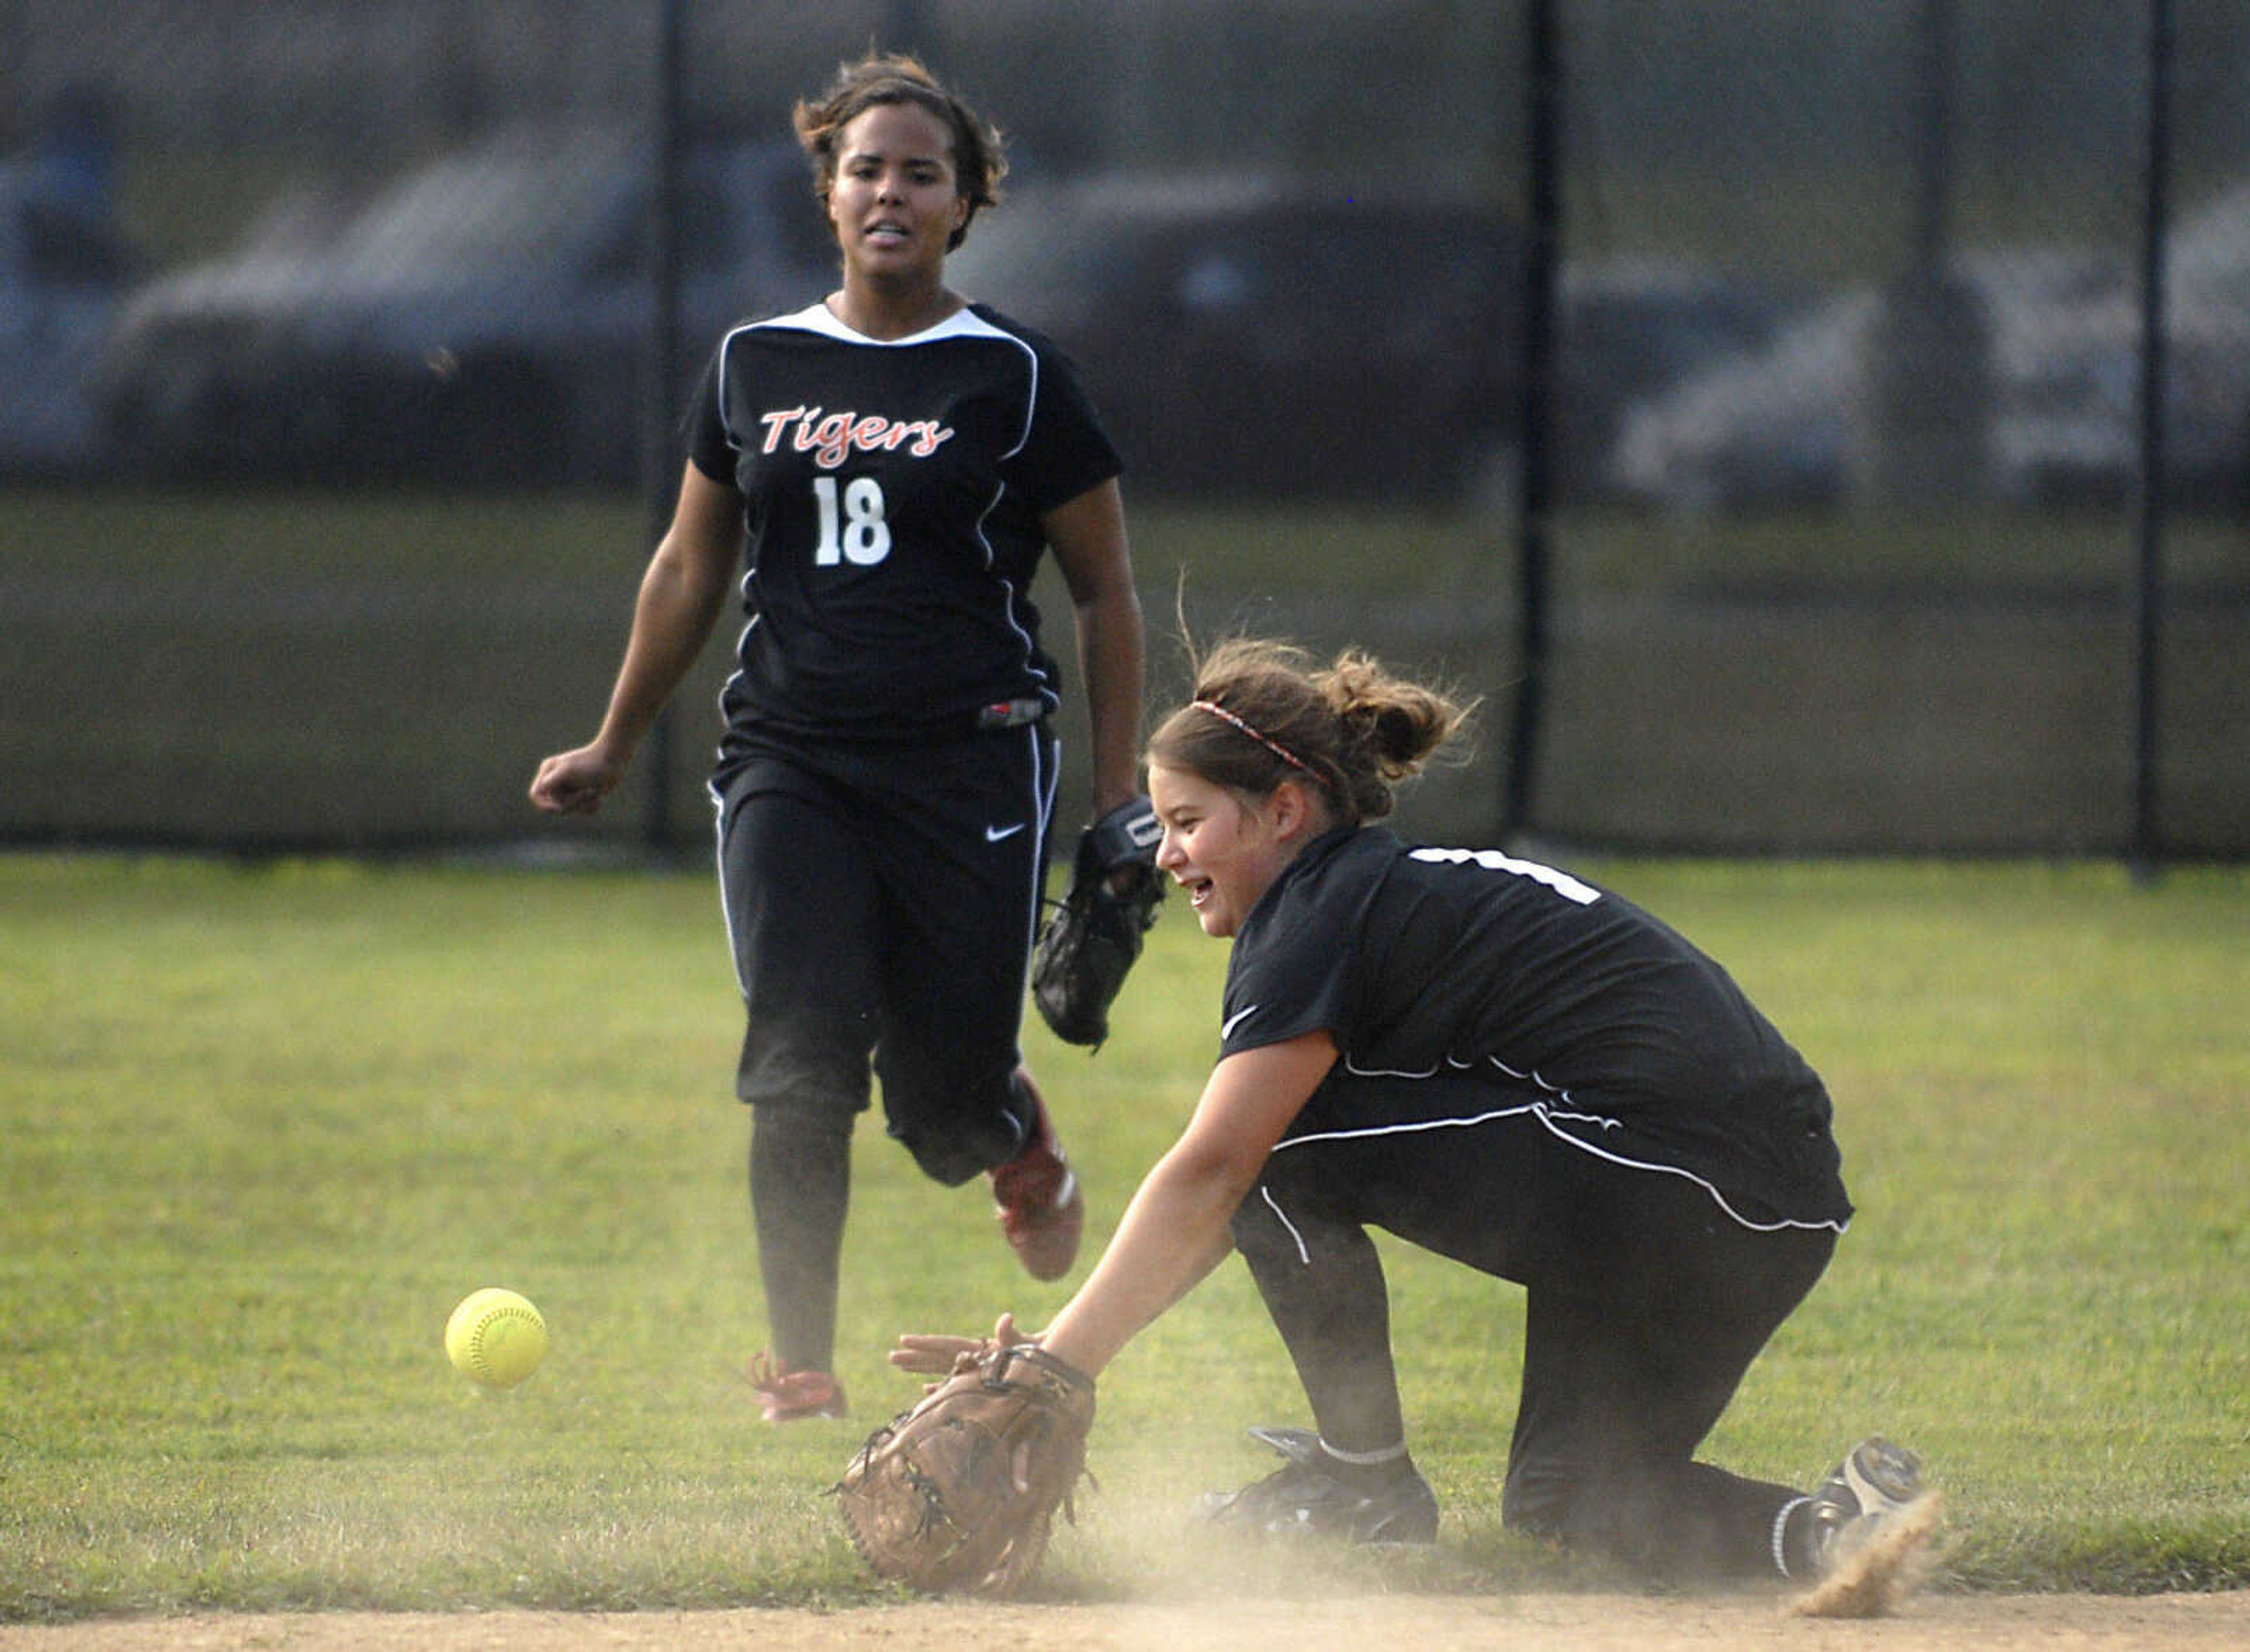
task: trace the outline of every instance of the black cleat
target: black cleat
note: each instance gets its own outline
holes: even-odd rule
[[[1428,1545],[1435,1541],[1439,1514],[1438,1503],[1427,1482],[1411,1467],[1390,1484],[1370,1492],[1346,1483],[1330,1473],[1315,1430],[1294,1427],[1259,1426],[1247,1432],[1287,1460],[1284,1467],[1235,1493],[1206,1493],[1201,1510],[1206,1518],[1266,1533],[1318,1535],[1363,1545]]]

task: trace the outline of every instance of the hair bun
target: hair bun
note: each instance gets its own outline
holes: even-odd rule
[[[1287,779],[1310,777],[1328,796],[1341,824],[1355,825],[1389,815],[1394,805],[1393,785],[1418,771],[1426,759],[1459,729],[1467,712],[1441,692],[1394,676],[1363,651],[1345,650],[1326,669],[1314,669],[1306,652],[1292,644],[1237,637],[1222,641],[1198,659],[1191,652],[1196,689],[1190,704],[1166,718],[1149,743],[1150,761],[1185,768],[1211,782],[1260,797]]]

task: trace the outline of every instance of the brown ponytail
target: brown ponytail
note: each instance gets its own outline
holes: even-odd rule
[[[1340,824],[1356,825],[1391,813],[1398,784],[1418,772],[1436,750],[1459,732],[1471,710],[1440,692],[1394,676],[1363,650],[1347,650],[1325,669],[1313,668],[1306,650],[1285,643],[1239,637],[1223,641],[1195,663],[1192,699],[1162,720],[1148,747],[1149,761],[1192,773],[1210,782],[1261,800],[1285,779],[1298,778],[1316,784]]]

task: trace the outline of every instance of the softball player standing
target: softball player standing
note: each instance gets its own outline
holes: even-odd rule
[[[1089,1374],[1235,1247],[1240,1249],[1304,1385],[1317,1428],[1253,1430],[1287,1461],[1267,1480],[1209,1502],[1215,1518],[1384,1543],[1432,1540],[1439,1506],[1409,1455],[1390,1345],[1386,1289],[1370,1226],[1525,1288],[1524,1373],[1504,1493],[1504,1521],[1676,1577],[1817,1576],[1833,1564],[1845,1531],[1861,1538],[1920,1494],[1917,1460],[1881,1439],[1864,1442],[1813,1495],[1736,1476],[1694,1457],[1759,1350],[1819,1277],[1850,1215],[1825,1087],[1722,967],[1651,914],[1581,878],[1496,852],[1409,846],[1373,821],[1460,719],[1452,702],[1354,655],[1315,673],[1294,650],[1238,639],[1202,662],[1193,700],[1163,721],[1149,748],[1149,788],[1165,832],[1157,863],[1185,890],[1205,933],[1232,939],[1217,1063],[1182,1139],[1146,1176],[1104,1256],[1039,1342]],[[892,1358],[911,1370],[941,1366],[961,1339],[907,1336]]]
[[[1056,787],[1058,678],[1028,594],[1040,554],[1051,547],[1073,603],[1090,715],[1094,818],[1135,795],[1143,643],[1116,478],[1119,461],[1069,363],[1043,337],[945,287],[944,261],[1006,169],[996,133],[913,60],[882,55],[850,65],[794,119],[843,257],[841,288],[802,312],[735,327],[719,344],[688,417],[689,457],[674,517],[645,574],[624,662],[597,738],[542,764],[531,796],[550,811],[590,810],[619,781],[638,741],[707,638],[739,569],[745,619],[715,775],[722,897],[748,1018],[736,1091],[753,1108],[750,1190],[773,1344],[752,1367],[769,1421],[844,1414],[845,1399],[831,1372],[852,1128],[879,1074],[887,1126],[929,1176],[952,1186],[989,1173],[1005,1235],[1036,1277],[1059,1277],[1075,1259],[1085,1206],[1018,1050],[1021,1010]]]

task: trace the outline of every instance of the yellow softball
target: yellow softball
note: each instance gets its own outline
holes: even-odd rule
[[[549,1343],[546,1325],[537,1308],[523,1296],[504,1288],[488,1287],[473,1291],[455,1308],[447,1323],[445,1339],[447,1354],[456,1369],[480,1384],[494,1388],[511,1388],[530,1376],[542,1360]]]

